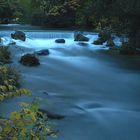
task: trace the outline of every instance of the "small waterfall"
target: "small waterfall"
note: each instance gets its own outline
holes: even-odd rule
[[[63,31],[65,32],[57,31],[35,31],[27,32],[29,31],[26,32],[25,30],[25,33],[28,39],[29,38],[33,38],[48,39],[63,38],[67,38],[68,39],[73,38],[74,34],[73,32],[69,32]],[[15,31],[10,30],[12,31],[6,30],[8,31],[0,31],[0,37],[10,37],[11,33]]]
[[[73,38],[73,34],[75,33],[71,32],[67,32],[53,31],[49,31],[51,32],[48,31],[46,32],[26,32],[27,37],[32,38],[38,38],[45,39],[43,38],[48,39],[63,38]]]

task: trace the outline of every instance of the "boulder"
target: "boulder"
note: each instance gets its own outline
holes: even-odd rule
[[[115,44],[113,40],[112,39],[108,39],[110,40],[107,40],[107,42],[106,46],[111,47],[115,46]]]
[[[58,43],[65,43],[65,40],[63,39],[56,39],[55,42]]]
[[[89,38],[88,38],[81,33],[79,32],[77,33],[75,33],[74,37],[74,41],[83,41],[88,42],[89,40]]]
[[[110,38],[107,42],[106,46],[110,48],[111,49],[116,49],[114,41],[111,39]]]
[[[26,40],[26,36],[24,32],[20,31],[15,31],[15,33],[13,33],[12,32],[11,37],[16,40],[20,40],[25,41]]]
[[[40,50],[35,52],[35,54],[40,55],[49,55],[50,53],[48,49],[43,49],[45,50]]]
[[[107,42],[106,41],[111,39],[111,32],[112,31],[108,30],[105,29],[101,31],[98,36],[99,36],[99,37],[103,42]]]
[[[35,66],[40,65],[39,59],[33,54],[26,54],[22,56],[19,62],[24,65],[27,66]]]
[[[95,45],[103,45],[103,42],[104,44],[107,40],[110,46],[111,44],[111,47],[114,42],[110,42],[113,41],[111,35],[111,31],[106,29],[105,29],[101,31],[98,36],[100,37],[95,41],[92,43]]]
[[[104,41],[103,41],[100,39],[97,40],[92,43],[95,45],[103,45]]]
[[[48,111],[43,109],[40,109],[38,110],[44,114],[46,114],[49,119],[56,120],[61,120],[65,118],[66,116],[54,113]]]

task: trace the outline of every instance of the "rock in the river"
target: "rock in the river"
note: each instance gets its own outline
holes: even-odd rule
[[[104,44],[107,40],[108,41],[112,39],[111,35],[111,31],[107,29],[105,29],[101,31],[98,36],[100,37],[95,41],[92,43],[95,45],[103,45],[103,42]]]
[[[45,50],[36,51],[35,54],[40,55],[49,55],[50,53],[48,49],[43,49]]]
[[[58,43],[65,43],[65,40],[63,39],[56,39],[55,42]]]
[[[15,33],[13,33],[12,32],[11,37],[16,40],[20,40],[25,41],[26,40],[26,36],[24,32],[20,31],[15,31]]]
[[[103,45],[104,41],[103,41],[100,39],[97,40],[92,43],[95,45]]]
[[[26,54],[22,56],[19,62],[24,65],[27,66],[35,66],[40,65],[39,59],[33,54]]]
[[[100,39],[104,42],[105,42],[110,39],[111,39],[111,31],[106,29],[105,29],[101,31],[98,36],[99,36]]]
[[[43,109],[39,109],[39,111],[45,114],[46,114],[49,119],[60,120],[65,118],[65,116],[63,115],[61,115],[49,112]]]
[[[108,48],[111,49],[116,49],[114,41],[111,39],[110,38],[107,42],[106,46],[110,47]]]
[[[79,32],[78,32],[74,34],[74,41],[83,41],[88,42],[89,40],[89,38],[88,38],[81,33]]]

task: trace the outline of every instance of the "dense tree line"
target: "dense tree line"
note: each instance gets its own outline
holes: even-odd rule
[[[107,27],[109,28],[114,32],[127,34],[130,39],[130,41],[129,45],[132,47],[136,48],[140,46],[140,40],[139,42],[140,34],[140,1],[138,0],[1,0],[0,3],[0,23],[4,23],[13,22],[17,21],[19,19],[20,22],[27,22],[32,24],[35,25],[51,27],[82,27],[96,29],[94,28],[102,29]]]

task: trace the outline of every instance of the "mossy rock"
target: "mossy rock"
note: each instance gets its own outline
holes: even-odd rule
[[[103,45],[103,43],[105,43],[107,41],[109,41],[110,42],[107,43],[111,43],[110,45],[112,46],[112,44],[113,43],[111,42],[110,41],[111,40],[112,42],[112,40],[111,34],[110,30],[107,30],[105,29],[103,30],[98,34],[99,38],[95,41],[92,43],[95,45]],[[115,44],[113,44],[113,45],[114,45]]]
[[[99,37],[102,41],[106,42],[106,41],[111,39],[111,34],[110,30],[107,30],[105,29],[101,31],[98,36],[99,36]]]
[[[37,58],[35,54],[26,54],[22,56],[19,62],[22,64],[26,66],[36,66],[40,65],[39,59]]]
[[[90,39],[82,34],[83,33],[77,32],[79,33],[75,33],[74,36],[74,41],[81,41],[88,42],[89,40]]]
[[[113,40],[111,39],[110,38],[107,42],[106,46],[110,48],[108,49],[117,49],[115,46],[115,44]]]

